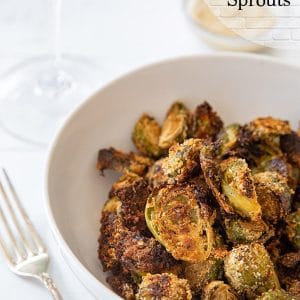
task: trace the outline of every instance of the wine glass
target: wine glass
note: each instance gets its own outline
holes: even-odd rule
[[[0,77],[0,83],[1,87],[0,92],[0,123],[5,130],[16,137],[26,141],[42,145],[46,145],[67,114],[81,101],[93,92],[99,83],[99,70],[90,62],[86,59],[78,56],[66,55],[62,55],[61,50],[61,18],[62,0],[53,0],[54,28],[54,54],[50,55],[33,58],[18,65],[9,70]]]

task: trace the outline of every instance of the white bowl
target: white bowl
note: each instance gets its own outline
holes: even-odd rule
[[[234,121],[245,122],[258,116],[270,115],[290,120],[295,128],[300,116],[299,98],[300,78],[300,68],[277,63],[273,60],[254,55],[221,54],[178,58],[150,65],[121,77],[100,90],[72,113],[54,140],[49,156],[46,179],[47,211],[53,232],[63,255],[71,268],[80,280],[97,299],[120,299],[109,288],[97,257],[97,242],[99,227],[100,210],[106,198],[111,185],[117,174],[106,172],[105,177],[100,177],[95,167],[98,149],[112,145],[126,151],[133,148],[130,138],[131,131],[135,121],[143,112],[147,112],[161,120],[170,104],[176,99],[182,99],[191,108],[206,99],[218,111],[226,123]]]

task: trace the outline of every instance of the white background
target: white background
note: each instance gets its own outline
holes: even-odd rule
[[[99,86],[127,71],[143,64],[168,57],[173,57],[177,55],[216,52],[210,48],[196,36],[187,23],[183,11],[183,1],[177,0],[63,0],[62,41],[63,52],[83,55],[89,58],[99,67]],[[5,166],[16,185],[18,191],[31,218],[48,246],[52,258],[50,270],[65,299],[93,299],[68,268],[61,258],[48,226],[44,211],[43,188],[43,175],[47,149],[24,143],[13,138],[0,128],[0,165]],[[52,52],[52,21],[51,8],[54,0],[0,0],[0,74],[14,65],[33,56],[46,54]],[[34,281],[20,278],[11,273],[6,266],[4,258],[0,254],[0,299],[50,299],[49,295],[40,284]],[[285,59],[296,63],[300,62],[300,54],[266,51],[270,55],[276,55],[280,59]]]

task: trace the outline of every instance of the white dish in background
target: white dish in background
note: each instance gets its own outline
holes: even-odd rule
[[[204,100],[208,101],[219,113],[227,124],[233,121],[245,122],[258,116],[270,115],[290,120],[295,129],[300,117],[299,97],[300,69],[294,66],[277,63],[273,60],[254,55],[222,54],[186,57],[164,61],[138,69],[105,86],[73,112],[57,135],[51,147],[47,168],[45,192],[46,192],[46,209],[53,232],[64,257],[74,273],[97,299],[121,299],[109,289],[97,257],[97,243],[99,227],[100,210],[107,197],[108,192],[117,175],[107,171],[104,178],[99,176],[95,166],[98,149],[111,146],[125,150],[133,149],[130,137],[133,124],[144,111],[162,120],[167,109],[174,100],[181,99],[192,109]]]

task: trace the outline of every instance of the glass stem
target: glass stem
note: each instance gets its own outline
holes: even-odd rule
[[[62,10],[62,0],[51,0],[54,1],[53,12],[54,27],[53,38],[53,47],[54,61],[54,65],[57,69],[60,64],[62,54],[61,53],[61,30]]]

